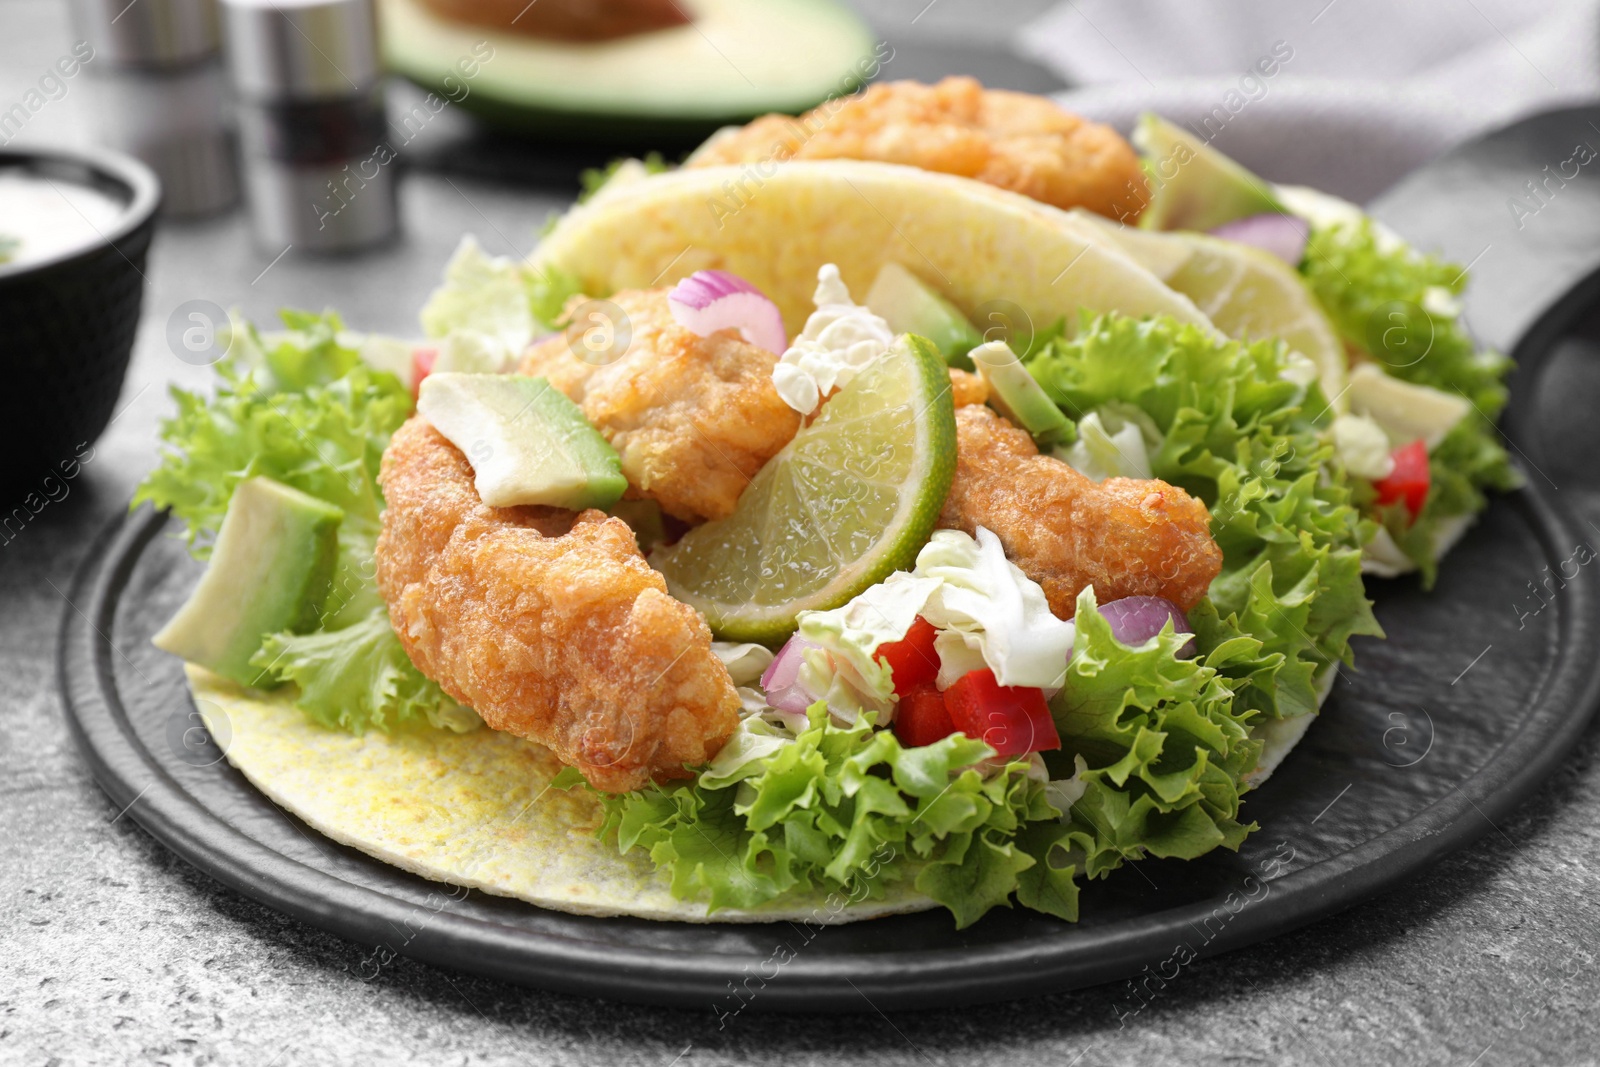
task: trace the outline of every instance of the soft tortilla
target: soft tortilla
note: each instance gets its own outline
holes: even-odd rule
[[[1210,329],[1211,323],[1188,298],[1164,285],[1098,228],[1058,209],[970,179],[886,163],[828,160],[682,170],[615,183],[567,213],[531,255],[531,271],[551,264],[573,273],[591,294],[670,285],[700,269],[728,270],[751,282],[779,306],[790,334],[800,330],[810,312],[819,266],[835,262],[855,299],[863,299],[882,265],[894,261],[937,287],[945,297],[985,329],[1021,314],[1040,330],[1065,317],[1068,330],[1075,329],[1080,310],[1166,316]]]
[[[667,879],[641,849],[623,857],[613,843],[595,838],[601,805],[586,789],[546,789],[562,765],[544,747],[506,733],[484,729],[465,734],[436,730],[356,736],[316,726],[292,705],[293,688],[267,693],[242,688],[191,664],[187,669],[192,694],[213,737],[223,743],[228,761],[269,798],[325,836],[428,879],[514,897],[545,908],[579,914],[699,922],[770,922],[784,920],[836,924],[937,907],[903,881],[889,885],[885,899],[829,906],[827,893],[804,893],[760,909],[708,911],[705,904],[674,899]]]

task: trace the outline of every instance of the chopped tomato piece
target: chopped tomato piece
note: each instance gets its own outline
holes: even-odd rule
[[[419,391],[422,380],[428,376],[431,372],[439,353],[437,347],[427,346],[415,346],[412,351],[412,358],[411,389],[415,398]]]
[[[984,741],[1000,756],[1011,756],[1061,748],[1061,741],[1041,689],[1030,687],[1005,687],[999,685],[992,670],[986,668],[969,672],[944,692],[945,700],[955,727],[970,737]]]
[[[1392,451],[1393,469],[1387,477],[1375,483],[1378,502],[1381,506],[1403,501],[1414,522],[1420,513],[1428,495],[1431,479],[1427,448],[1423,441],[1419,440]]]
[[[939,659],[934,646],[937,629],[919,615],[902,640],[881,644],[874,655],[890,667],[896,695],[903,698],[916,686],[933,680],[938,674]]]
[[[933,743],[955,732],[956,728],[952,721],[944,696],[930,679],[918,684],[900,696],[892,730],[905,747],[917,747]]]

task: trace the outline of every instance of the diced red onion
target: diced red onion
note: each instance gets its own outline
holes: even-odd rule
[[[736,328],[746,342],[781,355],[787,347],[787,337],[778,307],[754,286],[740,277],[724,271],[708,270],[694,273],[677,284],[668,296],[669,307],[676,322],[700,336],[708,336],[724,329]]]
[[[760,679],[768,705],[784,712],[803,713],[819,698],[798,681],[798,674],[803,665],[805,650],[820,647],[796,634],[779,651]]]
[[[1303,219],[1290,215],[1267,213],[1249,216],[1227,223],[1210,231],[1212,235],[1262,249],[1283,260],[1293,267],[1297,267],[1304,256],[1309,234],[1309,224]]]
[[[1170,600],[1152,596],[1133,596],[1109,602],[1099,606],[1099,611],[1108,622],[1116,639],[1127,646],[1140,646],[1158,634],[1170,618],[1175,633],[1190,634],[1194,632],[1182,610]],[[1191,639],[1176,654],[1185,659],[1195,654],[1197,644]]]

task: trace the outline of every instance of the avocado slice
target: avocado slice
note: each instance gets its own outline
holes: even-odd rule
[[[306,632],[315,629],[332,584],[338,557],[338,529],[345,515],[341,509],[270,478],[256,477],[237,484],[217,536],[209,565],[187,602],[152,639],[155,646],[243,685],[270,685],[271,673],[250,665],[250,658],[260,649],[264,636],[285,631]]]
[[[579,407],[542,377],[444,372],[430,374],[421,384],[416,410],[465,455],[473,467],[476,488],[483,503],[496,507],[544,505],[580,510],[591,508],[610,509],[628,487],[618,454],[586,418]]]
[[[991,404],[1003,415],[1030,433],[1041,447],[1070,443],[1076,436],[1074,425],[1048,396],[1004,341],[991,341],[972,349],[971,359],[991,388]]]
[[[693,20],[687,24],[582,45],[442,18],[419,0],[379,0],[380,49],[389,68],[434,93],[438,99],[508,130],[615,144],[689,147],[724,125],[741,123],[770,112],[799,113],[860,86],[876,73],[884,59],[866,25],[843,4],[828,0],[700,0],[680,6]],[[394,125],[407,140],[422,130],[440,104],[417,108]]]
[[[1149,112],[1142,116],[1131,138],[1142,153],[1152,191],[1151,199],[1137,222],[1142,229],[1210,231],[1233,220],[1259,214],[1289,214],[1273,186],[1196,136]]]
[[[945,297],[897,262],[887,262],[880,269],[865,299],[865,305],[885,320],[896,334],[909,333],[925,337],[931,341],[950,365],[969,371],[975,369],[968,353],[985,340],[976,327]]]

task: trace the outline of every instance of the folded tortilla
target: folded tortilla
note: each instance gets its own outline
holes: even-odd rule
[[[424,729],[387,735],[372,730],[360,737],[315,725],[293,706],[293,687],[268,692],[247,689],[191,664],[186,671],[195,703],[230,763],[267,797],[323,835],[427,879],[520,899],[548,909],[580,914],[698,922],[771,922],[783,920],[835,924],[937,907],[903,881],[891,884],[884,899],[841,904],[824,893],[798,893],[756,910],[721,909],[711,915],[705,904],[672,897],[668,879],[641,849],[622,856],[615,843],[594,836],[603,815],[598,800],[586,788],[547,788],[563,765],[544,747],[507,733],[482,728],[469,733]]]

